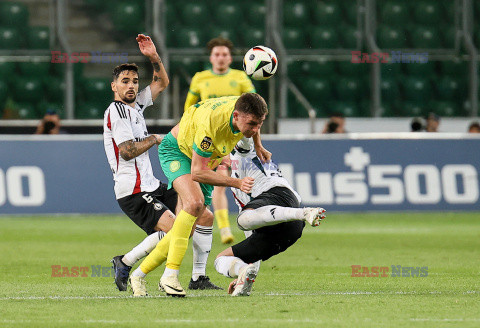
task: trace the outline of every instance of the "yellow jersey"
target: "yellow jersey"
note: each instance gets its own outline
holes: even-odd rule
[[[179,132],[177,138],[179,149],[187,156],[191,159],[194,150],[199,155],[206,158],[211,158],[208,165],[211,169],[215,169],[221,162],[222,158],[230,153],[243,135],[240,131],[235,131],[232,123],[234,107],[239,96],[231,96],[205,100],[197,104],[190,106],[184,113],[179,124]]]
[[[244,71],[234,69],[230,69],[224,74],[216,74],[210,69],[195,74],[192,80],[185,104],[184,109],[187,110],[192,105],[196,103],[200,100],[202,101],[207,99],[228,96],[239,96],[244,93],[255,92],[255,88],[250,80]]]

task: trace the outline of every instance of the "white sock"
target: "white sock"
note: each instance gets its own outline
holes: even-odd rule
[[[216,259],[214,263],[217,272],[227,277],[233,278],[237,278],[240,270],[248,265],[240,259],[236,257],[232,256],[221,256]]]
[[[164,274],[163,272],[162,278],[164,277],[173,275],[178,276],[179,274],[179,270],[173,269],[171,269],[167,267],[165,267]]]
[[[197,281],[199,276],[206,276],[206,267],[209,254],[211,250],[212,242],[212,230],[213,226],[203,226],[197,225],[194,232],[192,239],[193,259],[193,264],[192,277],[193,281]]]
[[[243,230],[253,230],[265,226],[275,225],[276,224],[296,220],[303,220],[304,216],[304,212],[303,208],[295,208],[275,206],[264,206],[254,210],[245,210],[238,216],[237,221],[239,227]]]
[[[140,266],[130,275],[132,276],[136,276],[144,278],[146,277],[146,274],[141,271]]]
[[[141,243],[136,246],[122,258],[122,262],[128,266],[132,267],[137,261],[146,256],[155,248],[158,242],[162,239],[165,234],[162,230],[151,234],[144,239]]]

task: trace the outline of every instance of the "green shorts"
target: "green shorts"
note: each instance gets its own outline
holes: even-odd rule
[[[187,174],[191,174],[191,159],[180,151],[177,141],[170,132],[164,138],[158,148],[158,153],[161,166],[164,173],[168,180],[168,189],[172,188],[173,181],[179,177]],[[200,183],[200,186],[205,199],[204,204],[208,206],[211,204],[212,198],[212,194],[214,187],[211,185]]]

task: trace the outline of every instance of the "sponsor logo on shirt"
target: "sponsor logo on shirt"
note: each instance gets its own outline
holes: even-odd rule
[[[171,172],[175,172],[179,170],[181,165],[179,161],[172,161],[170,164],[170,170]]]

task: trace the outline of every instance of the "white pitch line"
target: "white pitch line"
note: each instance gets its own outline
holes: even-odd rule
[[[345,295],[421,295],[426,294],[433,295],[431,294],[440,295],[450,295],[453,293],[446,291],[431,291],[427,292],[407,291],[378,292],[362,291],[352,291],[342,292],[337,292],[296,293],[256,293],[253,295],[262,296],[269,296],[273,297],[282,296],[300,296]],[[19,300],[84,300],[99,299],[97,300],[106,299],[133,299],[133,296],[127,295],[129,296],[25,296],[21,297],[17,296],[7,297],[0,297],[0,301]],[[186,296],[188,298],[217,297],[231,297],[226,294],[191,294]],[[168,298],[166,295],[149,295],[151,296],[142,297],[146,299]],[[460,293],[464,295],[480,293],[474,290],[475,291],[467,291]]]

